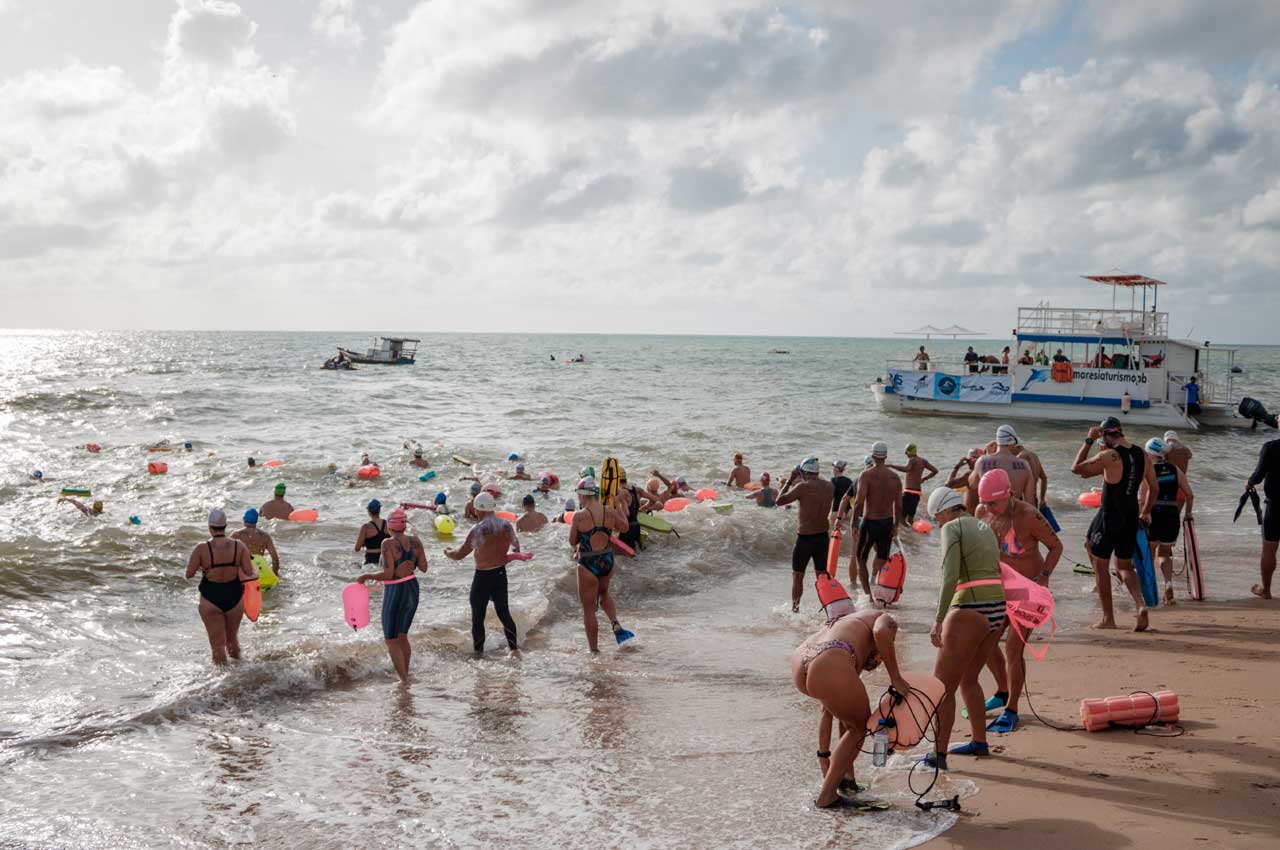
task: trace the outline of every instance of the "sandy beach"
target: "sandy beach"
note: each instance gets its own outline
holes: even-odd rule
[[[1010,737],[990,737],[996,757],[976,763],[952,757],[953,775],[977,781],[980,794],[963,801],[964,811],[957,826],[925,846],[932,848],[981,848],[985,850],[1165,848],[1275,848],[1280,842],[1280,722],[1274,707],[1280,691],[1275,654],[1280,634],[1280,607],[1274,602],[1243,600],[1182,604],[1153,611],[1153,633],[1075,631],[1057,638],[1044,663],[1028,660],[1032,702],[1043,717],[1059,725],[1079,725],[1078,700],[1144,690],[1173,689],[1179,696],[1184,736],[1157,738],[1122,730],[1093,733],[1055,731],[1039,723],[1023,703],[1023,726]]]

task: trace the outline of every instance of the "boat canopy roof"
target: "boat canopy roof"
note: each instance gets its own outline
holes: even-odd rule
[[[399,343],[410,342],[417,343],[421,341],[420,339],[393,337],[380,337],[380,339],[392,342],[401,342]]]
[[[1113,286],[1133,287],[1158,286],[1167,286],[1167,283],[1143,275],[1129,274],[1114,274],[1112,275],[1086,275],[1081,277],[1089,280]]]
[[[954,324],[945,328],[939,328],[932,325],[925,325],[912,330],[901,332],[895,332],[895,335],[901,335],[930,338],[934,336],[956,337],[963,336],[983,336],[983,332],[977,332]]]

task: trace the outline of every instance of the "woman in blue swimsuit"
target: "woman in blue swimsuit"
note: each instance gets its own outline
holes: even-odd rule
[[[598,487],[592,479],[584,478],[579,481],[577,487],[579,506],[570,525],[569,542],[576,550],[578,589],[583,609],[584,627],[591,652],[597,652],[598,625],[596,607],[602,608],[610,620],[618,644],[634,637],[633,633],[621,627],[609,589],[614,564],[611,538],[613,531],[625,532],[629,529],[626,517],[598,503]]]
[[[391,535],[381,544],[381,572],[360,575],[355,581],[362,584],[370,579],[383,583],[383,602],[381,616],[385,643],[394,668],[402,681],[408,681],[408,670],[412,651],[408,635],[419,602],[419,584],[415,571],[427,572],[428,566],[424,548],[420,538],[406,534],[407,518],[404,509],[396,508],[387,519],[386,526]]]

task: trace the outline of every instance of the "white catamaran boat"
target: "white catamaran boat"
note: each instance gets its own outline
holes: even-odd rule
[[[1113,287],[1112,309],[1035,307],[1019,309],[1009,365],[965,361],[957,357],[942,360],[889,362],[886,376],[869,385],[881,411],[906,414],[1070,421],[1096,421],[1111,413],[1136,424],[1194,429],[1202,427],[1250,426],[1252,421],[1237,415],[1233,404],[1234,349],[1169,338],[1167,313],[1156,311],[1157,289],[1165,283],[1139,275],[1104,275],[1085,278]],[[1209,377],[1210,354],[1224,357],[1221,382]],[[1131,293],[1131,309],[1116,309],[1115,294],[1123,288]],[[1140,308],[1136,302],[1139,289],[1143,297]]]

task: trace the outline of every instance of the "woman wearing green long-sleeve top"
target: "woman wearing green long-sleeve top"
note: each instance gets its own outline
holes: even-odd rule
[[[939,650],[933,674],[943,682],[946,690],[938,712],[938,732],[934,754],[925,757],[926,764],[946,767],[947,753],[980,756],[989,755],[986,739],[984,697],[978,678],[988,656],[998,642],[1005,620],[1005,598],[1000,576],[999,545],[990,527],[974,518],[965,510],[963,496],[944,486],[930,493],[928,508],[941,530],[942,582],[935,624],[929,637]],[[972,728],[972,741],[947,751],[955,715],[955,695],[958,687],[965,702]]]

